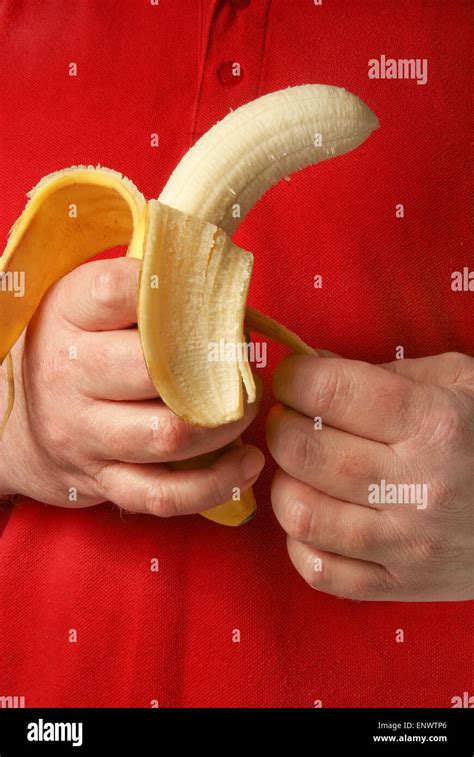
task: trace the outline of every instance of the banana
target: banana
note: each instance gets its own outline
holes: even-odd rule
[[[28,195],[29,202],[11,230],[0,265],[0,365],[6,358],[52,284],[87,259],[108,248],[128,244],[128,255],[142,260],[138,297],[138,325],[144,356],[150,376],[161,398],[177,415],[194,424],[211,428],[243,417],[245,388],[247,402],[255,402],[255,384],[245,348],[244,325],[303,354],[316,354],[296,334],[246,305],[254,256],[234,244],[230,238],[249,210],[270,187],[289,174],[304,167],[347,152],[361,144],[379,124],[375,114],[358,97],[338,87],[307,84],[267,94],[235,110],[216,124],[188,151],[173,172],[158,199],[147,202],[132,182],[117,172],[98,166],[77,166],[45,176]],[[232,525],[248,520],[256,506],[251,492],[244,494],[242,502],[230,502],[203,513],[206,517]],[[22,272],[26,277],[26,296],[18,298],[10,283]],[[232,355],[224,360],[211,358],[211,346],[223,343]],[[13,401],[12,392],[7,403],[8,415]]]
[[[379,125],[378,119],[368,106],[356,96],[337,86],[308,84],[288,88],[267,94],[238,108],[216,124],[191,147],[172,173],[159,198],[160,202],[179,209],[201,219],[217,225],[231,236],[250,209],[270,187],[286,176],[311,164],[346,153],[360,145]]]

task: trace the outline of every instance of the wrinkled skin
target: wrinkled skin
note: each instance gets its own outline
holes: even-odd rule
[[[336,357],[289,357],[280,364],[274,377],[274,392],[281,404],[271,410],[267,426],[268,446],[279,466],[272,488],[272,502],[276,516],[287,535],[288,552],[293,565],[310,586],[335,595],[361,600],[390,600],[413,601],[462,600],[473,598],[474,426],[474,359],[456,352],[377,366]],[[403,493],[396,503],[374,501],[368,494],[383,480],[387,483],[426,485],[426,498],[414,496],[408,504]]]
[[[195,470],[172,471],[165,463],[186,459],[227,446],[241,434],[257,414],[257,403],[247,407],[243,420],[215,429],[196,428],[177,418],[158,398],[145,367],[135,321],[139,260],[122,258],[88,263],[78,268],[51,288],[23,337],[14,348],[16,401],[0,447],[0,494],[22,494],[50,504],[66,507],[85,507],[109,500],[127,510],[165,516],[202,511],[230,499],[236,486],[243,492],[255,481],[265,462],[259,449],[246,445],[225,450],[210,466]]]

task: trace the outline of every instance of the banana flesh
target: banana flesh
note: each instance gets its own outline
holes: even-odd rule
[[[379,124],[377,117],[361,99],[340,87],[317,84],[306,84],[281,90],[264,95],[236,109],[206,132],[188,151],[172,173],[159,198],[160,202],[179,209],[193,216],[217,225],[231,237],[248,212],[269,188],[286,176],[307,166],[348,152],[361,144]]]
[[[245,344],[243,329],[245,308],[254,256],[237,247],[219,228],[152,200],[148,209],[148,230],[140,281],[138,304],[138,321],[142,346],[150,376],[165,403],[177,414],[188,422],[205,427],[220,425],[241,418],[244,412],[244,403],[240,362],[211,362],[209,346],[218,345],[222,339],[226,345]],[[252,377],[248,390],[248,402],[255,402],[255,385]]]
[[[115,171],[97,166],[77,166],[45,176],[29,194],[29,203],[11,230],[0,265],[1,285],[17,273],[26,275],[26,296],[19,298],[9,286],[0,286],[0,364],[5,360],[51,285],[87,259],[111,247],[128,244],[128,255],[142,260],[138,299],[138,327],[149,374],[160,396],[176,414],[194,424],[210,427],[236,420],[243,415],[245,401],[255,401],[255,384],[244,349],[235,349],[236,360],[210,361],[208,345],[221,342],[237,348],[244,344],[244,319],[247,327],[306,355],[315,351],[285,327],[246,305],[253,260],[252,254],[236,246],[230,237],[252,206],[274,184],[293,171],[351,150],[361,144],[378,125],[377,117],[359,98],[340,88],[321,85],[304,85],[267,94],[239,108],[214,126],[183,156],[158,199],[147,202],[131,181]],[[256,508],[251,490],[238,502],[228,502],[203,514],[212,519],[231,525],[246,521]],[[13,395],[9,397],[7,413],[11,410]]]

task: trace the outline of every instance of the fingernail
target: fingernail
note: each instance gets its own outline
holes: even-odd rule
[[[241,470],[245,480],[249,480],[255,477],[261,470],[264,464],[264,457],[262,453],[256,450],[252,450],[245,453],[241,460]]]

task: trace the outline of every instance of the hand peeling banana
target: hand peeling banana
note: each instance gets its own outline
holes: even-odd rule
[[[376,116],[359,98],[343,89],[324,85],[302,85],[267,94],[233,111],[201,137],[175,168],[158,200],[147,201],[130,180],[115,171],[100,167],[74,166],[45,176],[29,194],[29,202],[12,228],[0,265],[0,364],[5,360],[51,285],[80,264],[104,250],[120,245],[128,245],[127,255],[142,259],[137,320],[144,356],[152,382],[170,410],[191,423],[210,428],[242,418],[244,407],[244,387],[248,403],[255,401],[255,385],[248,360],[239,352],[237,361],[211,362],[208,358],[209,343],[223,339],[228,344],[244,343],[244,319],[248,328],[281,343],[297,353],[314,354],[314,350],[282,325],[246,306],[253,261],[252,255],[234,244],[230,237],[250,209],[271,186],[294,171],[354,149],[379,125]],[[240,503],[229,502],[202,514],[219,522],[235,525],[248,519],[255,507],[252,491]],[[27,276],[24,297],[17,297],[7,281],[22,272]],[[6,415],[10,413],[14,395],[9,396]],[[70,207],[78,208],[71,217]]]

